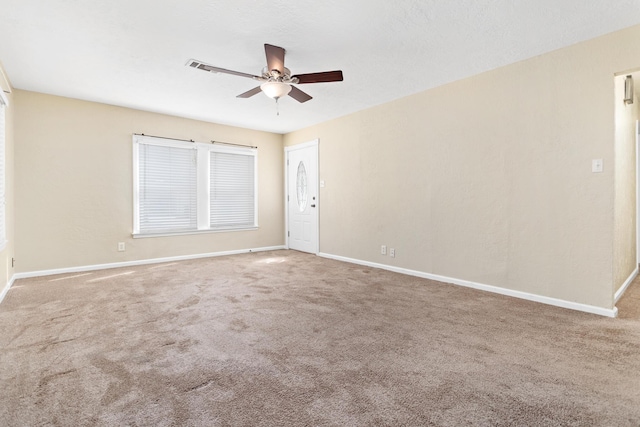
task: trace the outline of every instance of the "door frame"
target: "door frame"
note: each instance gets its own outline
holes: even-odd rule
[[[286,249],[290,249],[289,242],[290,227],[289,220],[289,205],[288,200],[289,170],[288,166],[289,152],[299,149],[314,147],[316,152],[315,158],[316,184],[316,207],[317,211],[315,229],[316,227],[316,244],[314,250],[315,255],[319,255],[320,239],[320,232],[319,228],[320,216],[320,211],[321,205],[320,201],[319,160],[319,140],[317,137],[316,139],[303,143],[284,147],[284,199],[285,221],[285,245]]]
[[[635,138],[636,164],[636,269],[640,264],[640,121],[636,120]]]

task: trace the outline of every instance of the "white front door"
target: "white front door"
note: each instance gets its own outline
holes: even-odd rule
[[[318,140],[285,148],[286,158],[287,191],[286,200],[288,222],[287,226],[288,236],[288,248],[315,254],[319,253],[318,218]]]

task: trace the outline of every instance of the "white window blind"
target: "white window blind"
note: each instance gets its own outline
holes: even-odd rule
[[[253,226],[255,221],[255,190],[254,185],[255,157],[250,155],[226,153],[211,151],[210,156],[210,228],[221,228],[249,226]]]
[[[257,149],[250,147],[240,147],[182,141],[134,134],[133,141],[134,177],[134,236],[146,236],[214,231],[257,229]]]
[[[197,179],[196,150],[191,148],[180,148],[160,145],[140,144],[139,149],[139,223],[140,233],[157,233],[171,231],[185,231],[197,229]]]

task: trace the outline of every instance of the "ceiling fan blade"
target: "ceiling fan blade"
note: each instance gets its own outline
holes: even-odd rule
[[[190,60],[187,65],[193,68],[215,73],[221,73],[228,74],[255,79],[255,78],[259,79],[260,77],[246,73],[230,70],[209,65],[196,60]]]
[[[259,86],[250,90],[239,95],[237,95],[237,98],[248,98],[253,96],[261,92],[261,87]]]
[[[285,50],[281,47],[265,44],[264,46],[266,55],[268,71],[278,70],[281,75],[284,74],[284,64]]]
[[[299,102],[302,103],[312,99],[312,97],[294,86],[291,86],[291,91],[289,92],[289,96],[290,96]]]
[[[292,76],[292,78],[298,78],[298,84],[317,83],[328,82],[343,81],[343,75],[341,70],[334,71],[322,72],[303,74]]]

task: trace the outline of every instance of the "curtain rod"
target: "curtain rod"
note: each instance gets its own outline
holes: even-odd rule
[[[134,133],[134,135],[142,136],[146,136],[163,139],[172,140],[195,143],[195,142],[197,142],[192,139],[186,140],[188,139],[184,139],[165,137],[145,134],[141,133],[142,134]],[[215,144],[221,144],[235,146],[253,148],[257,149],[258,147],[257,146],[253,146],[241,144],[232,143],[224,142],[220,141],[210,140],[210,143]]]

